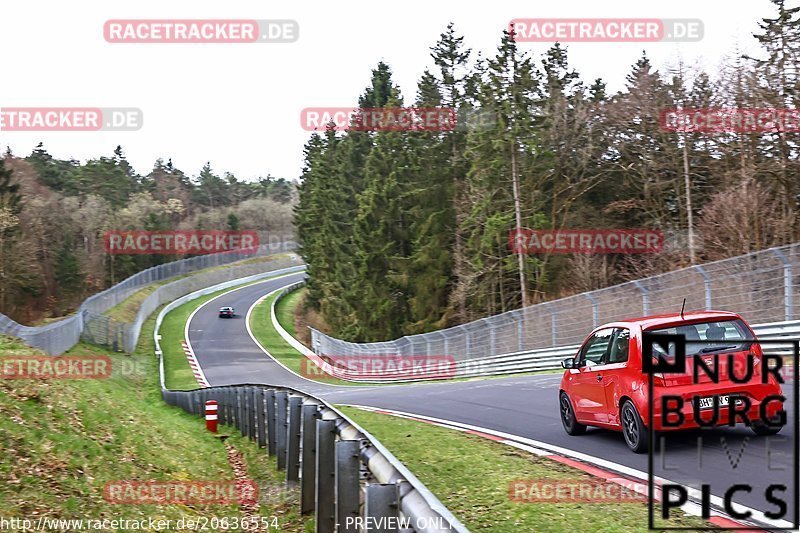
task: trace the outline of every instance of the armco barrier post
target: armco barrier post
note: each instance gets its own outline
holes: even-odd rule
[[[256,402],[257,400],[256,409],[256,415],[258,423],[258,428],[257,443],[260,449],[266,447],[267,437],[267,417],[265,400],[266,398],[266,391],[260,387],[257,391]]]
[[[267,424],[268,440],[268,456],[276,456],[276,428],[275,391],[271,389],[266,391]]]
[[[335,452],[336,456],[335,467],[336,497],[336,518],[339,525],[338,532],[358,532],[354,519],[359,516],[360,466],[360,442],[356,440],[343,440],[335,443]]]
[[[288,405],[288,393],[284,391],[279,391],[275,393],[276,399],[276,419],[275,424],[277,467],[280,471],[286,468],[286,454],[287,432],[286,421]]]
[[[304,404],[302,407],[302,446],[301,469],[301,514],[306,514],[314,512],[315,508],[316,459],[316,422],[319,417],[318,406],[313,404]]]
[[[300,452],[300,437],[302,397],[297,396],[293,396],[289,398],[287,436],[287,463],[286,480],[287,484],[293,484],[299,482]]]
[[[243,437],[247,436],[248,432],[249,412],[249,407],[248,402],[249,398],[248,389],[247,387],[242,387],[239,389],[242,409],[241,410],[242,424],[240,428],[240,432]]]
[[[232,408],[231,398],[232,396],[230,387],[225,387],[223,390],[222,395],[224,399],[223,409],[224,415],[224,425],[232,425],[233,421]]]
[[[225,425],[232,425],[233,421],[232,396],[232,391],[230,387],[226,387],[223,392],[223,395],[225,399],[225,408],[224,406],[225,414]]]
[[[217,433],[218,407],[218,403],[214,400],[207,400],[205,403],[205,414],[206,426],[207,430],[213,433]]]
[[[188,412],[188,410],[186,402],[186,397],[187,397],[186,393],[182,393],[177,396],[177,406],[184,410]]]
[[[243,429],[244,425],[243,420],[243,416],[244,408],[243,403],[242,392],[241,387],[235,387],[236,407],[236,428],[240,430],[243,435]]]
[[[391,518],[397,518],[397,485],[393,484],[369,484],[366,489],[364,512],[367,523],[375,524],[375,527],[370,528],[370,533],[390,533],[398,531],[398,521]]]
[[[255,422],[256,418],[255,414],[254,387],[247,387],[245,393],[247,400],[247,410],[246,414],[247,420],[247,427],[246,436],[252,440],[255,440]]]
[[[228,388],[223,388],[219,390],[219,423],[226,425],[228,424]]]
[[[248,435],[251,440],[256,440],[257,434],[257,411],[258,389],[255,387],[248,388],[249,405],[248,418]]]
[[[335,503],[334,499],[335,483],[335,459],[334,454],[335,432],[335,420],[317,420],[316,465],[316,509],[315,520],[318,533],[333,533],[335,526]]]

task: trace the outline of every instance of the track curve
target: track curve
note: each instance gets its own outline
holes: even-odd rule
[[[408,412],[486,428],[540,441],[595,456],[644,472],[648,469],[647,455],[636,455],[629,451],[620,433],[596,429],[581,437],[570,437],[564,431],[560,422],[557,395],[561,374],[544,374],[454,382],[372,386],[336,386],[307,380],[286,369],[266,355],[248,334],[245,322],[245,312],[266,294],[302,279],[305,274],[300,273],[251,285],[229,292],[199,308],[189,323],[189,340],[211,386],[241,383],[262,383],[286,385],[318,396],[332,403],[362,405]],[[698,453],[698,431],[669,435],[665,453],[656,456],[654,474],[683,484],[696,483],[698,479],[710,484],[712,494],[720,496],[733,484],[747,482],[753,486],[753,493],[738,492],[734,501],[755,509],[769,510],[775,507],[765,502],[763,491],[768,484],[778,479],[788,484],[788,491],[780,495],[788,502],[797,502],[791,484],[794,427],[790,424],[778,436],[756,439],[746,427],[728,428],[702,432],[704,441],[702,457]],[[217,318],[217,309],[222,306],[233,306],[239,314],[234,320]],[[792,398],[793,384],[784,384],[784,395]],[[742,455],[735,467],[731,466],[743,448]],[[792,406],[786,403],[792,420]]]

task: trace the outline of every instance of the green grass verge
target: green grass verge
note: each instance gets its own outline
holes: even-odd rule
[[[0,508],[4,517],[18,517],[36,520],[40,517],[71,519],[159,519],[243,517],[245,512],[237,505],[146,505],[112,504],[103,497],[106,483],[120,480],[159,481],[218,481],[235,479],[223,443],[205,430],[203,420],[163,403],[160,396],[152,336],[154,322],[152,318],[145,325],[138,350],[130,356],[114,353],[92,345],[80,344],[67,353],[81,358],[108,357],[111,362],[111,375],[103,379],[13,379],[0,379]],[[250,477],[259,483],[261,516],[279,516],[280,531],[303,531],[309,527],[299,516],[297,500],[285,495],[281,482],[283,475],[267,462],[265,453],[240,437],[233,437],[227,441],[243,453]],[[39,353],[15,339],[0,336],[0,360],[15,364]]]
[[[644,502],[622,503],[515,503],[508,498],[511,481],[523,479],[542,480],[589,481],[595,479],[576,469],[481,437],[405,419],[342,406],[342,411],[378,439],[424,483],[471,531],[483,531],[516,533],[524,531],[549,532],[576,531],[647,532],[647,508]],[[669,521],[669,527],[709,528],[709,524],[698,518],[682,516]]]
[[[129,297],[104,313],[104,315],[121,322],[130,323],[134,321],[141,305],[143,301],[159,287],[169,282],[175,281],[170,279],[148,285],[137,291]]]
[[[363,385],[334,378],[317,372],[309,373],[305,368],[314,369],[318,368],[292,346],[284,340],[273,326],[271,318],[271,308],[272,304],[278,296],[276,292],[260,301],[253,309],[250,319],[250,325],[253,335],[264,348],[276,359],[291,370],[310,379],[330,384],[345,385]],[[294,291],[276,304],[276,315],[280,323],[294,336],[293,313],[299,297],[299,291]],[[291,329],[286,328],[291,324]]]
[[[298,335],[295,326],[295,312],[297,307],[301,301],[306,291],[304,287],[293,291],[281,298],[275,305],[275,309],[277,320],[286,331],[297,340]]]

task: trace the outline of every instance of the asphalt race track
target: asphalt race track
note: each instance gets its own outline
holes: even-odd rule
[[[367,387],[336,386],[308,381],[290,372],[272,360],[251,340],[245,325],[245,313],[261,296],[302,279],[305,275],[301,273],[248,286],[224,295],[199,309],[191,321],[189,338],[198,360],[211,386],[244,383],[263,383],[293,387],[318,396],[332,403],[362,405],[403,411],[491,429],[568,448],[646,472],[648,468],[648,455],[635,455],[627,449],[621,433],[602,430],[589,430],[585,436],[569,437],[561,427],[557,397],[560,374],[547,374],[445,383]],[[702,432],[703,447],[698,453],[698,432],[686,432],[669,435],[664,454],[655,453],[654,474],[670,480],[697,486],[699,480],[710,484],[712,495],[722,496],[729,487],[738,483],[747,483],[753,486],[752,493],[738,492],[733,501],[761,511],[776,510],[775,506],[765,501],[764,490],[770,483],[786,483],[787,492],[775,494],[788,503],[790,522],[797,496],[793,493],[793,443],[794,427],[790,424],[774,437],[757,437],[744,426]],[[216,312],[220,306],[233,306],[239,315],[233,319],[219,319]],[[793,392],[792,384],[783,384],[784,395],[791,400]],[[790,400],[786,404],[790,422],[793,414]]]

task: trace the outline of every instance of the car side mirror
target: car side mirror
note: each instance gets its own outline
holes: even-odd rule
[[[566,359],[561,362],[561,366],[565,369],[569,369],[578,368],[575,364],[575,362],[573,358],[570,358]]]

